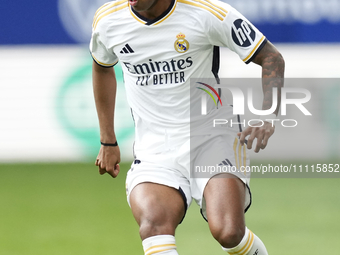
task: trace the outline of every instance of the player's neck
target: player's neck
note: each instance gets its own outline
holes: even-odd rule
[[[150,7],[144,10],[139,10],[136,8],[133,9],[136,11],[142,16],[147,19],[151,20],[155,19],[160,16],[168,9],[171,4],[172,0],[159,0],[161,1],[156,0]]]

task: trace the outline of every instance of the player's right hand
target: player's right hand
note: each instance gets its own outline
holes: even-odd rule
[[[102,145],[96,160],[95,164],[99,169],[99,173],[102,175],[106,173],[110,174],[113,178],[117,177],[120,171],[120,165],[119,167],[120,159],[120,151],[119,146],[112,147],[110,146],[104,146]]]

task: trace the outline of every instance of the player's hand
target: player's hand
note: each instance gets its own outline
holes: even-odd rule
[[[111,146],[101,146],[99,153],[96,160],[95,165],[99,167],[99,173],[102,175],[106,173],[110,174],[113,178],[117,177],[120,171],[120,165],[119,167],[120,158],[120,150],[118,146],[113,147]]]
[[[263,123],[260,123],[253,125],[259,127],[248,127],[242,132],[238,133],[238,135],[240,139],[240,145],[244,145],[246,137],[249,136],[248,140],[247,141],[247,148],[250,149],[252,148],[255,137],[257,141],[256,143],[255,150],[254,150],[257,154],[260,150],[261,149],[265,149],[268,143],[269,138],[273,134],[275,130],[275,126],[273,126],[271,122],[264,121],[264,123],[262,127],[259,126]]]

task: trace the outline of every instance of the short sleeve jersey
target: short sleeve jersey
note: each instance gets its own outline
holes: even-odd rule
[[[227,47],[236,53],[246,63],[250,63],[266,42],[266,38],[242,15],[228,4],[215,0],[173,0],[170,6],[161,16],[154,20],[146,19],[133,9],[126,0],[108,2],[98,9],[94,17],[92,37],[90,44],[90,52],[95,62],[104,67],[113,67],[119,60],[123,70],[128,103],[131,107],[136,127],[136,143],[151,138],[144,134],[150,132],[160,137],[174,133],[180,133],[182,129],[189,124],[190,112],[190,97],[189,92],[190,78],[215,78],[218,71],[218,58],[216,47]]]

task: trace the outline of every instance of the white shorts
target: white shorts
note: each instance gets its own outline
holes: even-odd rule
[[[175,150],[169,151],[164,153],[145,155],[136,155],[136,160],[132,163],[131,168],[127,174],[126,185],[127,199],[129,204],[130,196],[131,192],[135,186],[141,183],[148,182],[160,184],[175,188],[181,192],[187,209],[190,205],[193,198],[200,207],[202,215],[206,220],[205,202],[203,196],[204,189],[211,178],[222,173],[229,173],[234,175],[241,179],[246,185],[246,193],[244,209],[247,211],[251,204],[251,194],[249,186],[250,176],[250,172],[245,171],[245,166],[249,166],[249,157],[247,151],[246,146],[241,146],[235,132],[228,132],[228,134],[198,135],[193,136]]]

